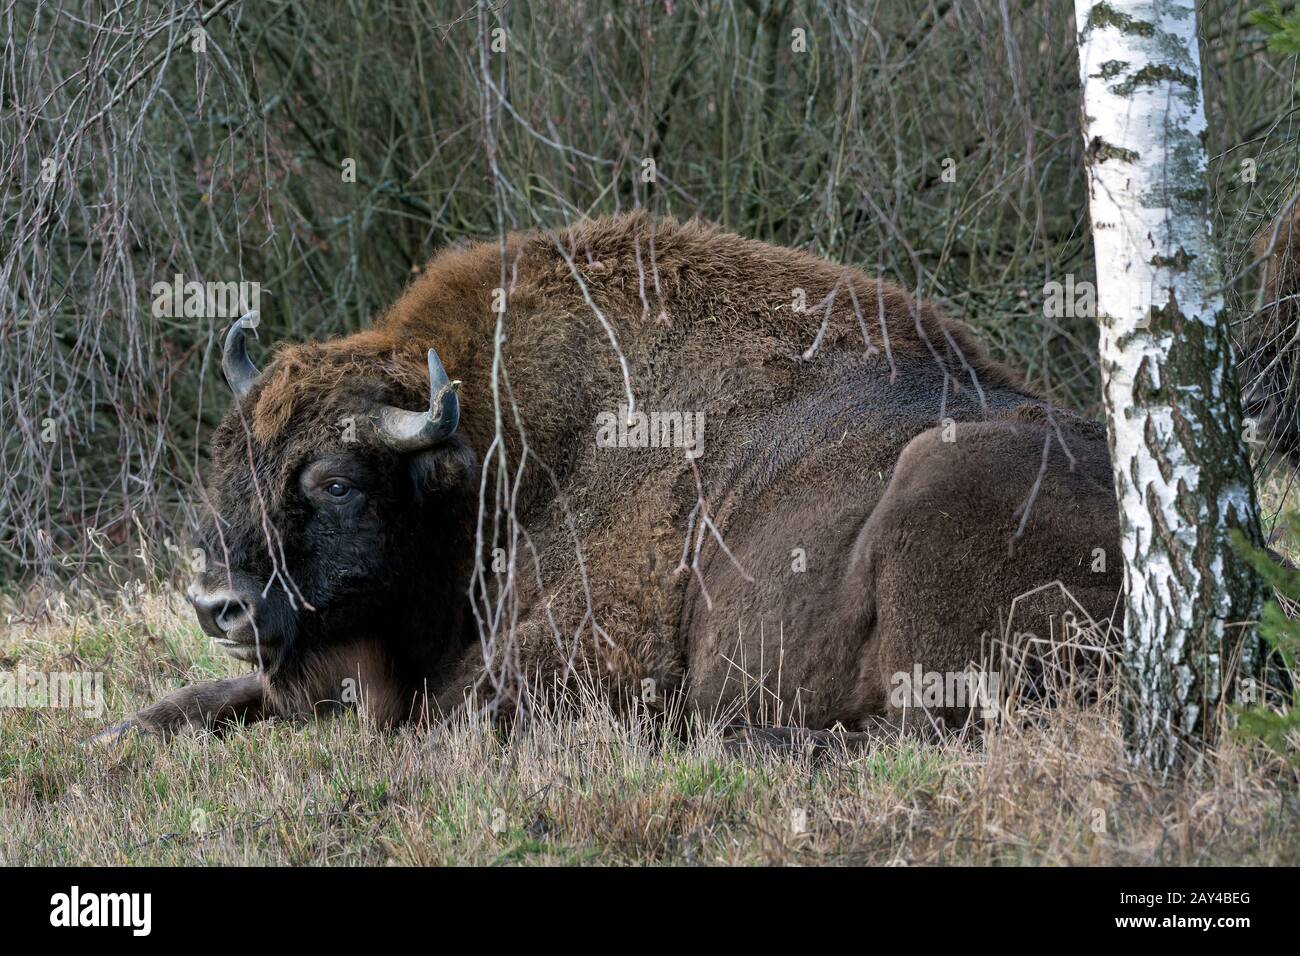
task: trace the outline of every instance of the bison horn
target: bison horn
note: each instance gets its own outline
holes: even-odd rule
[[[450,380],[433,348],[428,350],[428,370],[430,389],[430,408],[426,411],[413,411],[385,405],[373,416],[378,435],[386,445],[400,452],[412,452],[432,447],[448,439],[458,427],[460,410],[457,390],[461,382]]]
[[[260,372],[247,356],[244,337],[244,328],[256,328],[259,313],[252,311],[240,318],[230,329],[226,336],[222,361],[222,367],[228,383],[237,398],[243,398],[260,378]]]

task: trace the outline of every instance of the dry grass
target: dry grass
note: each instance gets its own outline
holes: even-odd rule
[[[815,758],[800,754],[727,752],[716,728],[697,728],[681,740],[587,702],[506,739],[484,723],[466,720],[430,731],[377,732],[353,720],[255,725],[222,737],[135,741],[123,749],[87,750],[79,743],[89,732],[182,682],[230,673],[173,598],[134,595],[132,601],[87,617],[58,609],[37,623],[9,619],[0,658],[3,669],[104,671],[108,712],[99,720],[71,710],[0,709],[0,855],[7,864],[818,864],[1300,864],[1300,812],[1295,771],[1283,761],[1231,740],[1180,781],[1162,782],[1126,767],[1112,707],[1063,710],[989,735],[984,745],[884,741],[860,752],[839,751]]]

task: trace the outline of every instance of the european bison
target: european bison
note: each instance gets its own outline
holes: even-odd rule
[[[860,728],[898,711],[897,675],[961,673],[987,655],[1015,597],[1058,580],[1097,619],[1111,615],[1121,583],[1116,507],[1104,428],[1051,405],[983,354],[957,325],[895,286],[805,253],[742,238],[707,225],[631,214],[441,253],[371,330],[329,341],[279,346],[263,373],[250,362],[239,323],[226,340],[224,367],[237,401],[213,437],[206,550],[211,564],[189,591],[202,628],[229,653],[258,667],[246,676],[183,688],[120,726],[163,732],[238,718],[313,714],[356,700],[382,724],[449,712],[471,698],[512,708],[585,677],[616,699],[684,700],[691,710],[818,728]],[[1051,588],[1018,609],[1017,629],[1048,636],[1068,604]]]

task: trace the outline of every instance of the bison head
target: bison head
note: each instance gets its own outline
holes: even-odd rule
[[[415,668],[463,641],[439,640],[439,628],[461,639],[467,622],[454,610],[464,603],[475,456],[457,431],[460,415],[458,383],[450,381],[433,348],[424,356],[371,333],[334,343],[288,346],[262,375],[250,361],[245,348],[245,318],[233,325],[225,341],[223,368],[237,401],[215,433],[201,535],[207,565],[187,591],[202,627],[224,650],[241,659],[259,663],[270,675],[308,666],[314,656],[348,643],[379,640],[404,668]]]

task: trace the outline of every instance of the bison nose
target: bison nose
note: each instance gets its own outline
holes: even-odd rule
[[[244,596],[228,591],[211,593],[202,591],[193,586],[186,593],[195,610],[198,620],[203,631],[213,638],[221,638],[250,619],[252,602]]]

